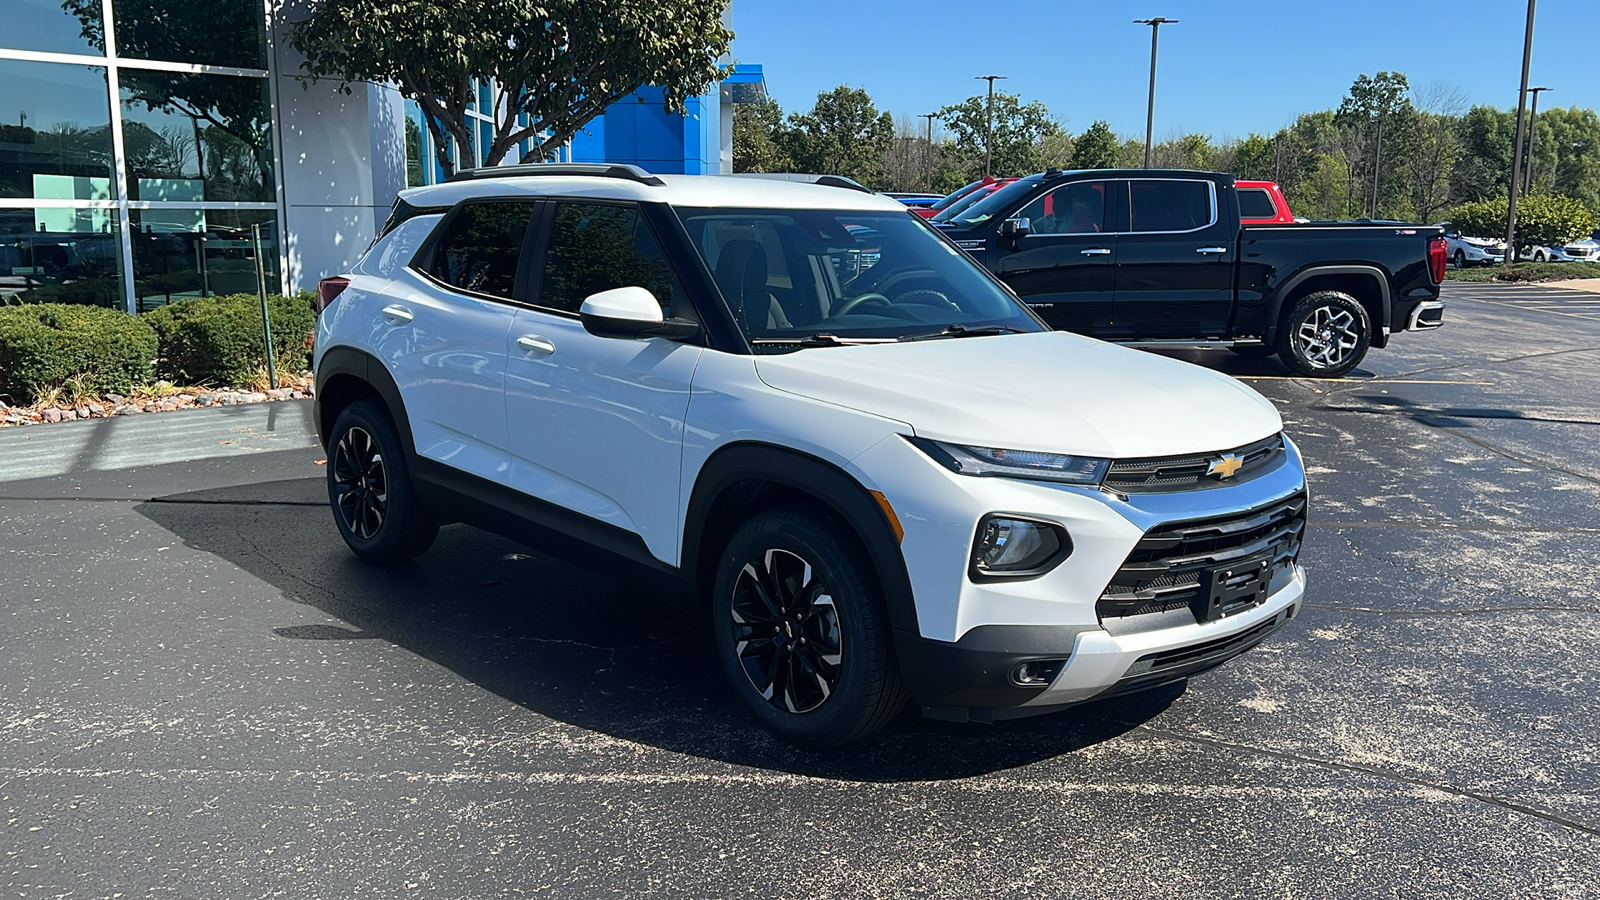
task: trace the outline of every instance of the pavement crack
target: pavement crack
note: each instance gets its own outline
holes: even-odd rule
[[[1323,758],[1290,751],[1268,749],[1252,745],[1182,733],[1141,723],[1113,720],[1141,731],[1174,740],[1222,750],[1255,755],[1287,762],[1307,764],[1333,770],[1369,775],[1472,800],[1546,821],[1567,828],[1600,837],[1600,827],[1573,819],[1556,812],[1465,788],[1435,782],[1389,769]]]

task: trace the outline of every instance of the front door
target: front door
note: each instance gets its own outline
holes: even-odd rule
[[[535,276],[539,283],[532,307],[518,312],[507,341],[506,414],[512,486],[526,494],[640,536],[654,557],[675,565],[678,552],[680,455],[691,381],[702,347],[660,338],[629,340],[596,337],[586,331],[576,315],[584,299],[593,293],[622,286],[643,286],[656,295],[668,316],[693,317],[692,307],[637,205],[561,200],[546,209],[548,244]]]
[[[1204,179],[1150,178],[1114,183],[1127,190],[1128,224],[1117,245],[1115,317],[1122,330],[1142,339],[1197,339],[1226,337],[1233,308],[1236,237],[1231,217],[1224,217],[1214,183]]]
[[[1118,252],[1117,236],[1110,233],[1107,181],[1088,181],[1061,185],[1038,196],[1013,215],[1028,219],[1029,230],[1017,238],[995,237],[998,259],[995,272],[1053,328],[1091,334],[1101,333],[1111,325],[1114,296],[1115,263]]]

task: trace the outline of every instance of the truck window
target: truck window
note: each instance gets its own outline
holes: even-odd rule
[[[1277,211],[1270,195],[1267,190],[1258,188],[1239,189],[1238,194],[1242,218],[1251,219],[1271,219],[1276,217]]]
[[[1211,182],[1191,180],[1134,179],[1130,183],[1131,232],[1186,232],[1206,227],[1216,221]]]

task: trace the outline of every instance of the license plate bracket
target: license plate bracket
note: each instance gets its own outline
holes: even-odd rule
[[[1201,582],[1209,589],[1196,599],[1195,615],[1198,621],[1213,621],[1252,608],[1265,600],[1270,582],[1270,556],[1261,556],[1234,562],[1207,570]]]

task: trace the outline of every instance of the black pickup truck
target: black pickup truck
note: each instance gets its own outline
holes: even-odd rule
[[[1054,327],[1136,346],[1224,346],[1249,357],[1277,354],[1290,369],[1307,376],[1339,377],[1354,369],[1370,347],[1384,347],[1393,332],[1426,330],[1442,325],[1444,304],[1438,297],[1447,259],[1439,227],[1393,223],[1306,223],[1242,226],[1233,175],[1191,171],[1138,169],[1120,170],[1051,171],[1017,180],[963,211],[933,224],[997,275]]]

